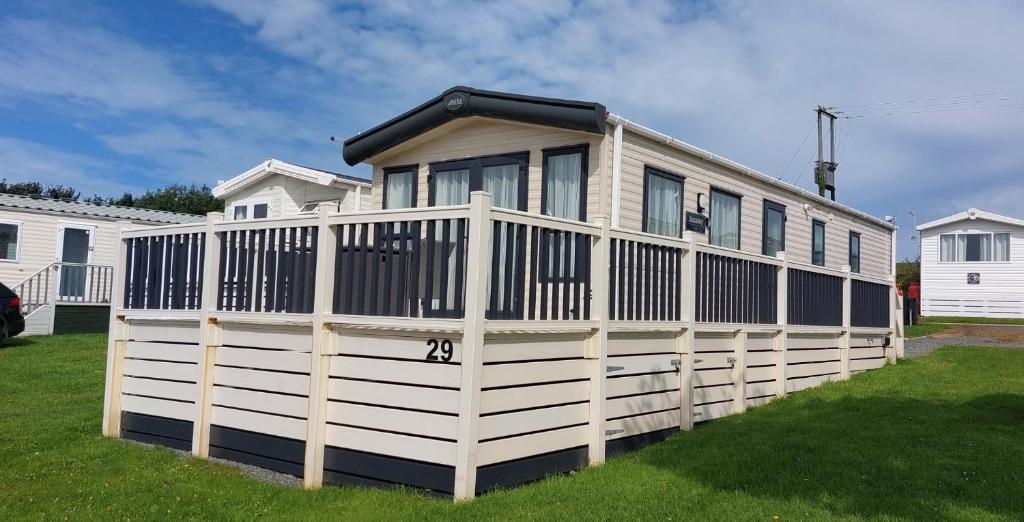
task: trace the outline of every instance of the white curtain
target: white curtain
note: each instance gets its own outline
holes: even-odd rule
[[[715,245],[737,249],[739,248],[740,213],[740,201],[737,197],[718,192],[712,192],[710,204],[711,215],[710,220],[710,242]]]
[[[994,236],[994,261],[1000,261],[1004,262],[1010,260],[1010,233],[996,233]]]
[[[387,182],[385,208],[388,209],[407,208],[413,205],[412,197],[415,180],[415,171],[409,171],[407,172],[389,173],[386,177]]]
[[[510,164],[508,165],[488,166],[483,168],[482,177],[482,189],[492,195],[492,206],[507,209],[518,209],[519,190],[519,178],[520,168],[518,164]]]
[[[992,261],[992,234],[979,234],[980,261]]]
[[[955,262],[957,258],[956,254],[957,250],[956,239],[956,234],[944,234],[940,236],[940,262]]]
[[[546,198],[544,214],[551,216],[576,220],[580,219],[580,203],[583,178],[582,171],[582,153],[577,153],[549,156],[547,160]]]
[[[957,255],[956,260],[961,262],[965,261],[966,257],[967,245],[967,235],[957,235]]]
[[[681,232],[682,184],[676,181],[670,180],[660,176],[650,175],[647,188],[647,231],[654,234],[679,237]]]
[[[469,169],[462,169],[458,170],[442,171],[434,173],[435,195],[434,206],[462,205],[469,203]]]

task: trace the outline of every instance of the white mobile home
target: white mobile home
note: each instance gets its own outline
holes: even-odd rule
[[[198,457],[218,456],[299,475],[310,488],[325,482],[381,486],[404,484],[459,498],[605,461],[606,456],[661,440],[673,433],[801,390],[884,365],[899,355],[903,333],[894,289],[893,224],[812,194],[607,112],[602,104],[457,88],[344,142],[344,160],[373,166],[373,208],[359,212],[321,212],[318,216],[231,222],[128,232],[123,234],[118,311],[111,324],[104,433],[191,449]],[[203,256],[190,257],[182,277],[171,277],[159,237],[182,234],[203,238]]]
[[[146,226],[202,222],[204,217],[177,213],[8,194],[0,194],[0,280],[21,297],[22,311],[26,316],[26,334],[95,330],[104,331],[109,308],[113,266],[118,248],[118,221],[127,222],[140,227]]]
[[[923,316],[1024,317],[1024,220],[1004,216],[973,208],[962,212],[918,226],[921,240],[921,311]]]
[[[225,220],[235,220],[277,218],[317,214],[322,208],[334,212],[351,212],[369,209],[371,197],[369,181],[358,177],[292,164],[271,158],[229,180],[220,182],[213,190],[214,196],[225,201]]]

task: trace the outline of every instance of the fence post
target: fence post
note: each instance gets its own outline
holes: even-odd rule
[[[606,436],[605,432],[606,380],[607,356],[610,316],[609,298],[609,279],[608,275],[611,243],[609,218],[600,215],[594,222],[600,227],[599,235],[595,237],[591,262],[591,283],[592,295],[591,310],[598,321],[598,329],[591,337],[588,343],[586,356],[589,360],[590,374],[588,460],[590,465],[602,464],[605,460]]]
[[[746,411],[746,354],[747,332],[742,330],[737,330],[734,334],[733,344],[735,360],[733,364],[732,375],[734,388],[733,413],[742,413]]]
[[[776,397],[783,397],[787,395],[786,381],[787,365],[788,329],[788,265],[785,252],[778,252],[776,256],[781,262],[778,268],[777,287],[777,304],[776,308],[778,329],[773,344],[775,377],[776,385]]]
[[[840,374],[839,379],[844,380],[850,378],[850,357],[851,335],[852,299],[852,290],[851,265],[844,265],[841,269],[843,273],[842,288],[842,330],[838,340],[838,345],[840,353]]]
[[[54,324],[57,304],[60,296],[60,285],[63,269],[63,265],[58,258],[54,266],[54,276],[51,281],[48,273],[46,279],[48,288],[45,289],[48,294],[46,298],[50,305],[50,312],[47,330],[47,335],[52,335],[54,331]]]
[[[324,315],[332,310],[337,236],[337,231],[331,227],[328,220],[329,213],[325,207],[319,214],[316,269],[314,278],[316,295],[314,301],[313,316],[312,351],[309,384],[306,440],[303,479],[303,488],[312,489],[321,487],[323,483],[325,444],[327,397],[329,384],[329,371],[332,348],[333,333],[324,320]]]
[[[490,270],[491,227],[490,223],[491,195],[480,191],[471,193],[467,257],[476,261],[467,264],[465,310],[463,332],[459,413],[456,454],[454,493],[455,500],[468,500],[475,496],[477,468],[478,422],[479,418],[483,348],[485,337],[485,319],[488,278]]]
[[[221,344],[222,336],[221,326],[217,322],[216,317],[218,288],[222,283],[219,278],[220,247],[223,239],[216,234],[215,225],[223,220],[224,212],[208,212],[207,217],[204,253],[199,326],[199,352],[197,386],[198,390],[193,428],[192,454],[203,459],[209,458],[209,440],[212,409],[214,369],[216,357],[216,347]]]
[[[684,328],[678,335],[676,349],[680,359],[679,383],[680,387],[680,430],[685,431],[693,430],[694,423],[693,386],[696,308],[695,297],[696,282],[696,263],[698,254],[692,232],[683,232],[683,240],[687,242],[680,276],[683,282],[683,290],[682,301]]]
[[[131,226],[130,222],[121,221],[117,223],[118,233],[118,247],[115,265],[112,271],[112,295],[110,301],[110,316],[105,381],[105,394],[102,430],[106,437],[120,437],[121,403],[121,393],[123,378],[123,364],[128,328],[120,309],[124,306],[124,275],[127,252],[127,244],[122,235]],[[52,284],[55,288],[59,284],[56,276]],[[52,334],[52,320],[50,330]],[[51,316],[54,311],[51,307]]]
[[[902,331],[897,331],[897,321],[896,316],[898,312],[896,302],[897,297],[896,292],[896,282],[895,275],[889,276],[889,287],[888,291],[889,297],[889,330],[891,334],[891,341],[885,349],[885,356],[888,362],[896,362],[898,355],[902,350],[902,337],[897,337],[902,335]]]
[[[893,342],[895,349],[895,355],[897,359],[904,358],[904,311],[906,304],[905,297],[896,292],[897,288],[894,280],[892,291],[895,295],[895,301],[896,307],[893,313],[893,320],[895,327],[893,331]]]

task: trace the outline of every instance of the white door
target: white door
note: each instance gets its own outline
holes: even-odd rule
[[[62,264],[58,273],[58,295],[60,300],[85,301],[89,294],[90,276],[87,266],[92,260],[94,244],[95,226],[90,225],[65,223],[60,225],[58,239],[58,259]]]

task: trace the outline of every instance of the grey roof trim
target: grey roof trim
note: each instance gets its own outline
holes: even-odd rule
[[[353,166],[425,132],[456,119],[477,116],[494,118],[601,134],[605,133],[607,109],[599,103],[539,97],[508,93],[480,90],[462,86],[455,86],[427,102],[379,125],[346,140],[343,145],[343,157],[346,163]]]
[[[196,223],[205,221],[205,216],[137,208],[108,205],[98,205],[90,203],[61,200],[40,197],[9,194],[0,194],[0,208],[22,209],[57,214],[64,214],[153,223],[175,224],[182,223]]]

